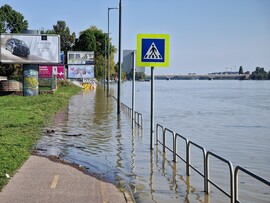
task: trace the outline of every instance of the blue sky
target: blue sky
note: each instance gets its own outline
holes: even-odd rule
[[[127,49],[136,49],[136,35],[142,33],[149,33],[170,34],[170,66],[167,68],[156,68],[156,74],[171,74],[204,73],[223,71],[237,71],[242,64],[244,71],[253,71],[257,66],[264,67],[268,72],[270,69],[270,0],[122,0],[122,50]],[[65,21],[71,32],[75,32],[79,37],[79,32],[84,30],[93,25],[106,32],[108,24],[107,19],[108,7],[117,7],[119,4],[119,0],[49,0],[44,1],[32,0],[23,1],[21,0],[0,0],[0,5],[8,4],[15,10],[23,14],[29,25],[29,29],[52,29],[53,25],[59,20]],[[118,10],[110,10],[110,30],[113,44],[118,48]],[[115,56],[116,63],[118,60],[118,53]]]

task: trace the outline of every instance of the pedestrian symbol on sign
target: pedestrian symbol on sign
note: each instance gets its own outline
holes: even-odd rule
[[[144,57],[144,59],[163,59],[156,46],[154,43],[154,41],[149,48],[147,52]]]
[[[145,66],[154,67],[168,67],[169,65],[169,35],[167,34],[138,34],[137,37],[137,55],[136,53],[137,59],[136,57],[137,66],[141,66],[141,67]]]

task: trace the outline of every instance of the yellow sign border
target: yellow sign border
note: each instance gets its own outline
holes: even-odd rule
[[[136,66],[141,67],[149,66],[150,67],[168,67],[169,65],[169,38],[169,34],[137,34],[137,42],[136,61]],[[165,54],[164,52],[165,57],[165,61],[163,62],[142,62],[141,53],[142,55],[142,39],[164,39],[165,41]]]

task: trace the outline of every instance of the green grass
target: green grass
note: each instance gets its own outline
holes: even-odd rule
[[[69,99],[70,97],[80,91],[81,89],[63,81],[54,95],[42,95],[30,97],[14,96],[4,96],[0,97],[0,191],[8,181],[5,174],[13,175],[16,171],[25,161],[29,157],[34,146],[37,140],[41,135],[40,129],[48,122],[59,109],[68,105]]]

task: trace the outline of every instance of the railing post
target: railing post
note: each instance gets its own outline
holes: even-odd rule
[[[163,152],[165,152],[165,148],[166,142],[165,144],[166,141],[165,136],[166,132],[166,128],[164,129],[163,130]]]
[[[207,194],[211,193],[210,192],[210,185],[208,180],[209,178],[209,154],[207,151],[206,155],[206,159],[203,161],[205,162],[204,165],[205,165],[204,170],[204,190],[206,193]]]
[[[238,165],[235,169],[234,174],[234,201],[235,203],[238,202],[238,173],[239,169]]]
[[[186,152],[186,175],[189,176],[190,176],[190,166],[189,168],[190,162],[190,142],[187,143]]]
[[[177,139],[176,141],[177,137],[175,133],[173,133],[173,161],[176,162],[176,157],[177,147],[176,143]]]
[[[158,145],[158,136],[159,138],[158,134],[159,134],[158,128],[159,124],[157,124],[156,127],[156,145]]]

